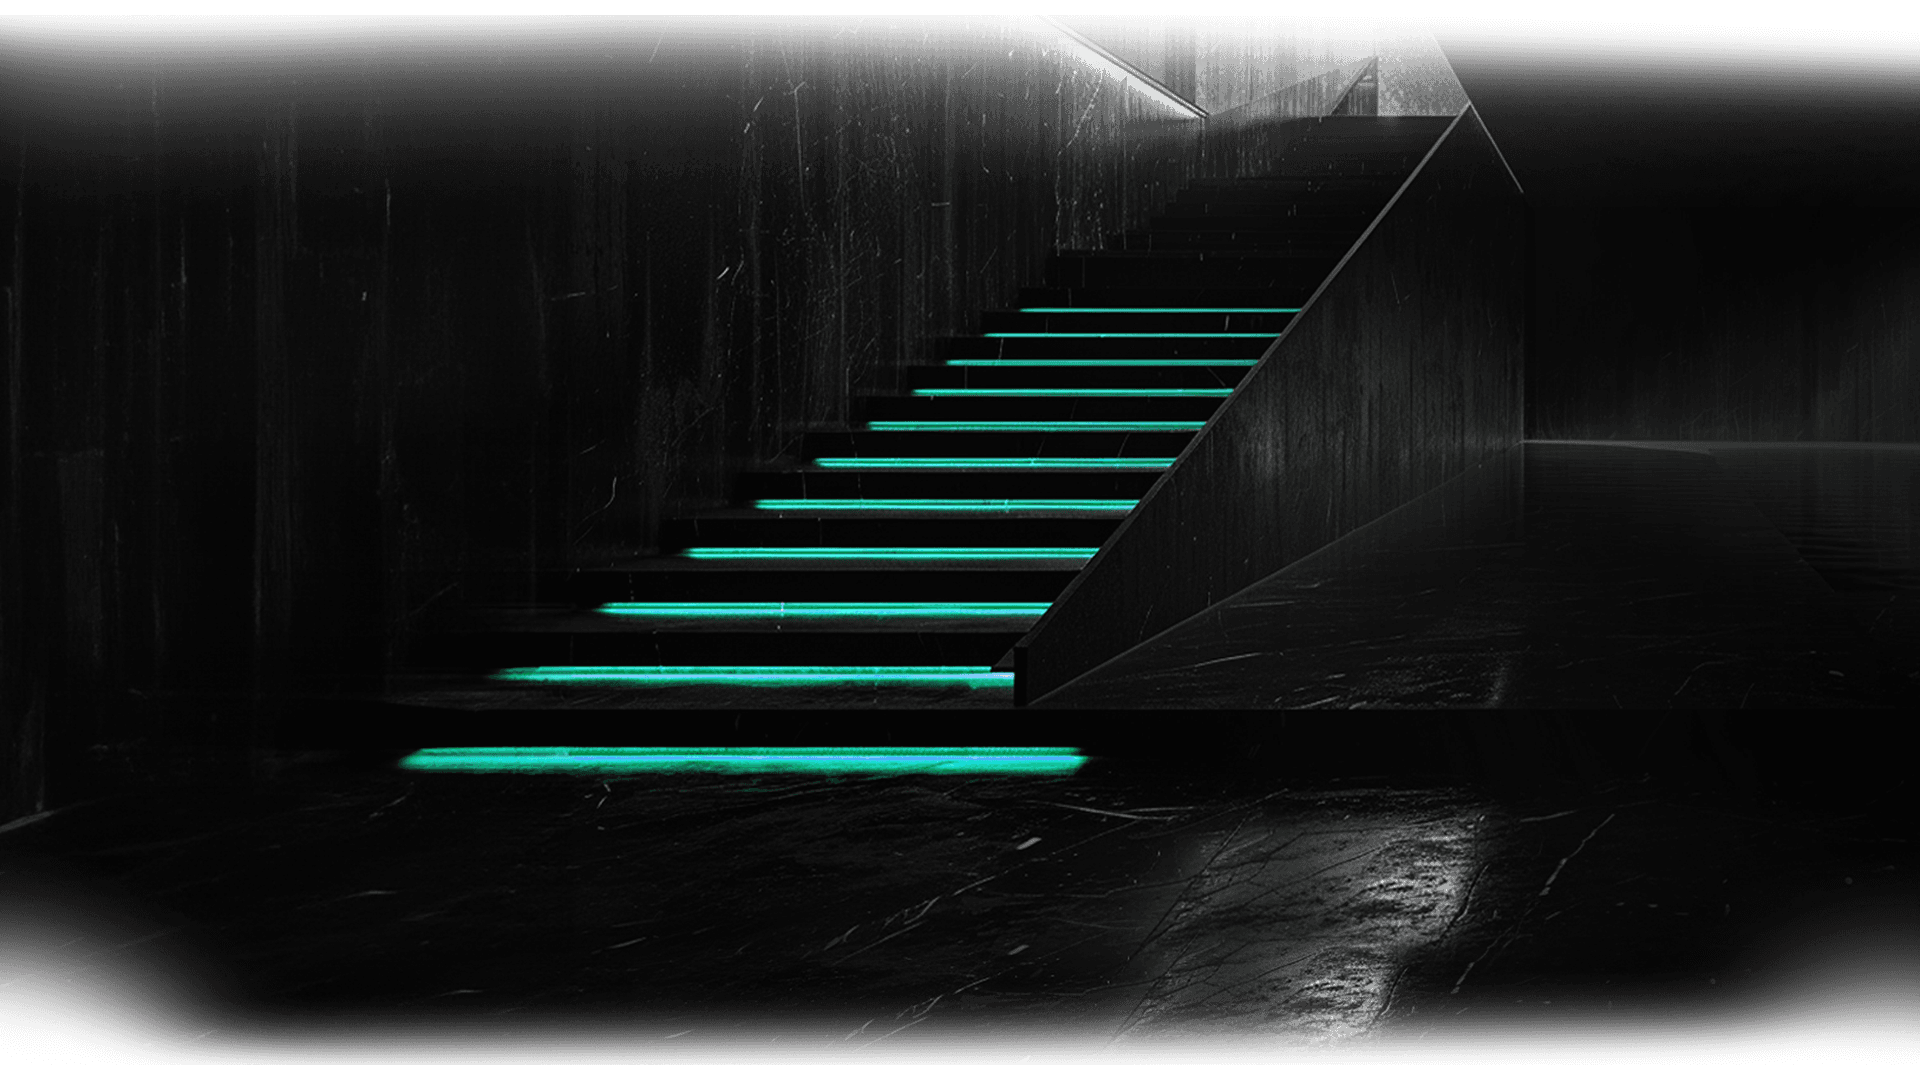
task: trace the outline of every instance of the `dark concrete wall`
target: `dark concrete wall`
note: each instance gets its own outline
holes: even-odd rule
[[[1528,431],[1532,437],[1908,441],[1920,437],[1920,142],[1911,134],[1920,70],[1863,55],[1815,60],[1779,53],[1610,47],[1599,42],[1444,41],[1462,83],[1527,190],[1536,225]]]
[[[1920,216],[1891,208],[1801,207],[1552,207],[1536,210],[1535,345],[1528,367],[1528,432],[1536,438],[1649,438],[1725,440],[1920,441]]]
[[[1247,378],[1016,650],[1020,696],[1029,702],[1350,531],[1390,511],[1521,438],[1525,206],[1478,117],[1468,109]]]
[[[482,586],[527,596],[536,568],[587,564],[647,550],[664,513],[725,498],[733,469],[778,453],[799,426],[844,417],[850,398],[1032,281],[1055,244],[1092,247],[1143,218],[1198,168],[1261,168],[1275,150],[1268,122],[1324,112],[1345,84],[1332,77],[1253,106],[1203,149],[1200,127],[1075,60],[1044,27],[983,25],[939,33],[812,24],[712,29],[682,25],[547,39],[337,40],[195,49],[11,39],[0,44],[0,260],[7,300],[6,560],[0,579],[0,686],[17,805],[37,805],[37,748],[48,738],[67,762],[116,747],[188,743],[234,748],[271,743],[280,696],[377,690],[418,619]]]

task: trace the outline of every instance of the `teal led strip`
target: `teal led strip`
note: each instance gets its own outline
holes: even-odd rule
[[[1201,429],[1207,422],[1202,420],[1160,421],[1149,420],[1131,421],[949,421],[939,420],[917,421],[892,421],[874,420],[866,425],[869,430],[879,432],[928,431],[951,432],[1067,432],[1090,431],[1192,431]]]
[[[1132,509],[1138,500],[1128,499],[759,499],[754,502],[755,509],[770,511],[894,511],[939,513],[958,512],[1084,511],[1089,512],[1125,512]]]
[[[988,332],[982,336],[990,338],[1072,338],[1076,339],[1203,338],[1272,338],[1278,336],[1277,332],[1263,332]]]
[[[1117,366],[1151,367],[1158,366],[1181,367],[1222,366],[1229,367],[1250,367],[1258,363],[1258,358],[1192,359],[1155,359],[1107,358],[1099,359],[1077,358],[955,358],[945,361],[950,366],[1059,367],[1094,367]]]
[[[683,557],[699,559],[902,560],[1085,560],[1097,553],[1098,548],[1036,547],[841,547],[809,546],[805,547],[691,547],[679,552]]]
[[[1224,308],[1124,307],[1024,307],[1017,310],[1023,313],[1054,314],[1094,313],[1111,314],[1136,313],[1171,314],[1236,314],[1299,313],[1302,309],[1295,307],[1265,308]]]
[[[597,610],[604,614],[626,617],[728,618],[764,619],[771,618],[914,617],[948,618],[1039,617],[1050,607],[1049,602],[617,602],[604,604]]]
[[[544,667],[506,669],[493,673],[494,680],[550,684],[575,684],[599,686],[742,685],[781,687],[836,685],[958,685],[979,687],[1012,684],[1011,672],[995,672],[990,667],[930,666],[874,667],[850,666],[548,666]]]
[[[1225,397],[1233,393],[1231,388],[1148,387],[1108,388],[952,388],[916,388],[912,395],[927,397],[1174,397],[1182,396],[1203,397]]]
[[[1042,457],[1022,458],[1000,457],[821,457],[814,460],[816,466],[826,468],[925,469],[962,469],[979,470],[1002,469],[1164,469],[1173,465],[1174,458],[1116,457]]]
[[[742,772],[785,771],[827,773],[943,772],[1039,774],[1071,774],[1087,761],[1076,747],[613,747],[456,747],[420,749],[399,763],[407,770],[468,773],[499,772],[527,773]]]

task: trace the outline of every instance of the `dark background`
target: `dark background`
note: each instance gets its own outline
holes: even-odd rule
[[[475,571],[512,575],[645,549],[663,513],[723,498],[730,469],[776,452],[798,423],[838,419],[850,394],[1033,279],[1054,244],[1088,246],[1145,214],[1197,166],[1191,138],[1013,41],[875,43],[799,35],[721,38],[685,33],[377,52],[310,45],[246,55],[79,53],[9,41],[0,76],[0,273],[5,285],[5,506],[0,518],[0,705],[6,717],[7,816],[45,806],[41,746],[74,763],[187,743],[239,755],[272,742],[277,694],[377,691],[415,621],[458,597]],[[1815,65],[1795,71],[1667,57],[1526,60],[1507,49],[1444,41],[1461,80],[1528,194],[1533,218],[1526,428],[1530,436],[1912,441],[1920,437],[1915,330],[1920,298],[1920,148],[1911,73]],[[80,790],[54,773],[56,802]]]
[[[1920,337],[1920,89],[1920,71],[1913,65],[1746,59],[1667,49],[1628,54],[1560,42],[1529,54],[1519,47],[1443,39],[1457,75],[1527,191],[1535,227],[1528,417],[1530,437],[1878,441],[1920,440]]]

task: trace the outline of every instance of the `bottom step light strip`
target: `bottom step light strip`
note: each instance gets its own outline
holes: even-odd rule
[[[960,686],[977,688],[1013,685],[1013,672],[997,672],[985,666],[547,666],[499,670],[491,678],[512,682],[589,685],[601,687],[719,685],[777,687],[830,686]]]
[[[986,561],[1048,560],[1087,560],[1097,554],[1099,548],[1033,547],[813,547],[689,547],[677,553],[683,557],[705,560],[845,560]]]
[[[842,499],[788,499],[771,498],[754,500],[755,509],[766,511],[821,512],[828,511],[882,511],[939,513],[962,512],[1083,512],[1124,513],[1136,506],[1136,499]]]
[[[401,761],[401,768],[419,771],[540,773],[719,772],[955,773],[1072,774],[1088,760],[1076,747],[649,747],[458,747],[421,749]]]
[[[861,617],[959,618],[1040,617],[1050,606],[1050,602],[667,602],[614,602],[601,605],[598,611],[608,615],[630,617],[725,618],[828,618]]]

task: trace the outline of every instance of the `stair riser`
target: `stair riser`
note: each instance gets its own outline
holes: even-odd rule
[[[628,601],[741,601],[764,602],[824,601],[1053,601],[1077,573],[1071,570],[901,568],[873,570],[826,566],[799,571],[708,564],[692,567],[586,572],[555,585],[546,599],[580,605]]]
[[[757,632],[615,632],[590,634],[533,632],[451,635],[421,642],[411,657],[413,666],[478,674],[502,669],[553,666],[622,666],[701,665],[752,666],[992,666],[1020,639],[1022,631],[946,631],[934,633],[894,633],[807,629]]]
[[[1202,397],[1108,397],[1086,396],[1038,397],[989,396],[960,398],[936,397],[863,397],[855,401],[854,417],[857,421],[928,420],[978,421],[1007,420],[1205,420],[1211,417],[1224,398],[1209,395]]]
[[[1271,258],[1247,258],[1227,257],[1203,260],[1190,255],[1141,255],[1054,256],[1046,268],[1046,286],[1059,289],[1163,288],[1223,287],[1309,293],[1324,279],[1336,260],[1323,257]]]
[[[1119,520],[1113,517],[1014,517],[994,512],[962,517],[901,516],[891,517],[764,515],[749,519],[705,518],[671,520],[663,523],[661,545],[667,551],[694,546],[748,547],[952,546],[1010,547],[1029,546],[1098,547],[1110,537]]]
[[[990,458],[995,457],[1138,457],[1156,458],[1176,456],[1193,437],[1194,431],[1156,432],[1077,432],[1055,433],[943,432],[815,432],[801,437],[800,454],[803,458],[836,457]]]
[[[779,498],[854,499],[953,498],[1006,499],[1139,499],[1158,477],[1159,472],[1027,471],[979,471],[934,473],[919,471],[824,470],[803,472],[756,472],[743,475],[735,487],[742,501]]]
[[[1220,365],[1196,366],[1038,366],[1006,367],[961,366],[918,366],[902,372],[906,389],[933,388],[1108,388],[1230,389],[1240,384],[1250,368],[1243,363]]]
[[[1121,359],[1201,359],[1258,358],[1281,331],[1243,331],[1251,336],[1217,337],[995,337],[942,339],[934,344],[935,359],[992,358]]]
[[[1168,333],[1260,332],[1277,335],[1290,324],[1294,314],[1287,312],[1096,312],[1080,313],[996,311],[983,314],[981,322],[981,332],[1135,332]]]

